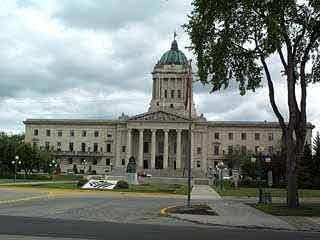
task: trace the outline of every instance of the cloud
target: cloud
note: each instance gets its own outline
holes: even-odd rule
[[[0,115],[0,131],[21,132],[23,128],[22,120],[29,118],[115,118],[123,112],[133,115],[146,111],[150,100],[151,88],[151,73],[155,64],[170,46],[175,29],[178,33],[179,48],[189,57],[194,59],[192,55],[185,47],[190,45],[189,39],[180,26],[186,22],[191,9],[191,0],[156,0],[123,1],[115,0],[102,1],[94,0],[70,0],[66,1],[54,0],[2,0],[0,11]],[[241,97],[236,86],[209,95],[210,87],[196,83],[195,88],[195,96],[198,112],[203,112],[209,120],[266,120],[270,121],[275,119],[267,97],[267,89],[263,88]],[[277,100],[282,111],[286,113],[286,103],[285,86],[281,83],[280,60],[274,57],[271,72],[277,79]],[[320,126],[320,115],[316,100],[320,90],[320,86],[316,85],[310,88],[308,98],[308,119]]]

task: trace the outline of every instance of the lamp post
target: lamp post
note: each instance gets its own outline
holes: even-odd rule
[[[53,180],[53,172],[55,167],[57,167],[57,165],[55,160],[52,160],[49,164],[49,171],[51,175],[51,180]]]
[[[220,161],[217,166],[218,166],[219,170],[219,178],[220,182],[219,180],[220,184],[220,191],[222,191],[223,187],[223,181],[222,170],[224,166],[224,165],[223,161]]]
[[[86,172],[86,165],[88,164],[86,159],[84,159],[82,163],[83,163],[84,167],[84,175]]]
[[[19,156],[15,156],[15,160],[14,160],[11,162],[14,166],[14,182],[16,182],[16,177],[17,169],[17,165],[21,165],[23,163],[19,160]]]

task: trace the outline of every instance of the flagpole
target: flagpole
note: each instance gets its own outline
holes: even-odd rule
[[[191,60],[189,61],[188,72],[188,78],[189,84],[188,82],[189,88],[189,93],[188,98],[189,98],[188,102],[189,112],[189,122],[188,141],[188,146],[189,144],[188,151],[188,194],[187,207],[190,208],[191,208],[191,161],[192,151],[191,140],[192,116],[191,108],[192,104],[192,79],[191,64]]]

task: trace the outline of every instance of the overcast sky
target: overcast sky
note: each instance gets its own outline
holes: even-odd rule
[[[0,6],[0,131],[16,133],[25,131],[22,121],[28,118],[116,118],[123,112],[130,115],[139,114],[147,110],[151,95],[151,72],[155,63],[159,60],[162,54],[169,49],[173,36],[173,32],[177,31],[179,48],[184,51],[188,58],[194,58],[184,47],[189,45],[188,37],[180,26],[187,22],[187,15],[191,10],[190,0],[66,0],[1,0]],[[267,95],[267,87],[241,97],[235,89],[226,90],[209,95],[208,89],[199,85],[194,87],[197,111],[204,114],[208,120],[275,120]],[[309,88],[308,97],[308,120],[315,124],[318,130],[320,126],[320,112],[319,103],[320,85],[314,85]],[[286,103],[285,84],[279,80],[276,86],[277,100],[285,116]],[[279,79],[280,62],[275,57],[272,67],[273,76]]]

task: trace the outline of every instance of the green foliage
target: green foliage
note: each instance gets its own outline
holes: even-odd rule
[[[29,175],[34,172],[38,172],[42,169],[44,172],[48,172],[48,168],[49,162],[53,160],[53,156],[52,152],[44,151],[32,146],[28,143],[24,143],[24,135],[8,135],[4,133],[0,133],[0,175],[13,175],[15,166],[11,163],[15,158],[18,154],[20,160],[22,164],[17,166],[17,171],[24,170],[26,175]]]
[[[78,179],[77,185],[79,188],[86,184],[86,183],[89,181],[83,178],[79,180]]]
[[[121,180],[119,181],[118,181],[115,187],[115,189],[128,189],[129,187],[129,186],[128,182]]]
[[[310,145],[305,145],[303,156],[300,161],[298,171],[299,169],[298,181],[299,187],[302,188],[311,188],[313,187],[314,175],[314,164],[312,156],[311,147]]]

